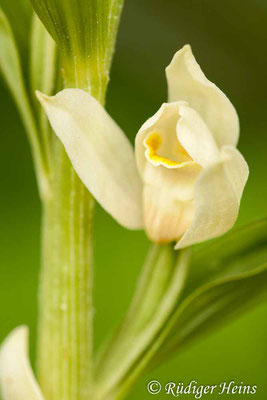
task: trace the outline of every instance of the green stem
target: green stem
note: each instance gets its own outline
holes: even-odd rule
[[[43,251],[40,298],[38,357],[38,376],[45,398],[51,400],[89,400],[92,377],[92,321],[93,317],[92,302],[92,217],[94,205],[94,200],[75,173],[60,143],[57,142],[55,156],[56,164],[54,169],[53,184],[53,195],[44,204],[43,227]]]
[[[89,400],[92,396],[93,364],[93,316],[92,293],[93,278],[92,255],[92,234],[94,199],[80,180],[73,168],[61,143],[54,136],[53,141],[53,162],[51,170],[51,189],[52,195],[44,201],[43,232],[43,245],[42,270],[40,282],[38,351],[37,357],[39,382],[45,397],[50,400]],[[82,86],[82,73],[77,78],[77,71],[73,69],[73,86],[78,87]],[[99,100],[104,99],[105,92],[100,85]],[[70,86],[70,81],[65,81],[65,86]]]
[[[62,146],[57,139],[53,137],[50,175],[51,187],[51,196],[44,199],[42,272],[40,282],[38,349],[37,353],[38,379],[45,398],[49,400],[89,400],[95,398],[92,392],[93,382],[93,316],[92,293],[93,274],[92,261],[92,225],[94,200],[76,174]],[[57,3],[53,1],[49,3],[53,9],[43,15],[47,3],[41,2],[32,2],[47,22],[46,17],[52,15],[60,18],[65,15],[66,28],[70,33],[56,38],[61,52],[65,87],[74,87],[86,90],[103,104],[105,97],[111,58],[113,51],[120,12],[122,7],[122,0],[109,1],[97,0],[84,2],[70,3],[64,0]],[[83,24],[83,17],[90,15],[90,24]],[[65,51],[65,43],[70,44],[69,51]],[[80,35],[81,26],[86,35]],[[81,23],[77,25],[79,16]]]

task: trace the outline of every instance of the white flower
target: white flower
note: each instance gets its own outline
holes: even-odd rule
[[[10,334],[3,343],[0,349],[0,397],[4,400],[44,400],[43,396],[31,368],[28,356],[28,329],[24,326],[20,326],[10,333]]]
[[[158,243],[177,241],[176,248],[180,248],[218,236],[230,229],[237,219],[241,196],[248,177],[248,167],[243,157],[236,148],[239,134],[239,123],[235,109],[225,94],[205,77],[194,57],[188,45],[176,53],[171,63],[166,70],[169,95],[169,102],[162,105],[158,112],[142,126],[136,137],[136,155],[137,165],[141,180],[138,175],[133,152],[127,138],[99,103],[87,93],[78,89],[66,89],[51,98],[38,93],[38,97],[44,108],[55,132],[62,142],[78,175],[90,191],[104,208],[120,223],[127,228],[134,229],[144,227],[151,240]]]

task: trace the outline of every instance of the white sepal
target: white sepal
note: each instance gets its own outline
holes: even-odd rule
[[[39,93],[37,95],[45,111],[56,134],[62,142],[77,174],[88,189],[107,212],[122,225],[130,229],[140,229],[143,225],[141,199],[142,186],[137,170],[132,147],[128,139],[98,101],[86,92],[79,89],[65,89],[52,98]]]
[[[3,400],[44,400],[43,396],[31,368],[28,356],[28,328],[24,326],[20,326],[11,332],[2,345],[0,349],[0,392]]]
[[[234,224],[237,218],[239,209],[240,202],[245,184],[249,173],[247,164],[243,157],[237,149],[231,146],[223,146],[220,161],[204,169],[200,174],[196,182],[194,199],[195,209],[195,213],[193,221],[175,248],[178,249],[219,236],[228,231]]]
[[[198,112],[202,118],[206,123],[211,131],[218,146],[229,145],[236,146],[239,134],[239,120],[235,108],[225,94],[213,83],[206,78],[199,65],[196,61],[192,53],[190,45],[186,45],[175,54],[170,64],[166,69],[166,73],[168,85],[169,102],[184,101],[188,102],[189,106]]]

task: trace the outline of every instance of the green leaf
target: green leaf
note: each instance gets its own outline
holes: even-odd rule
[[[179,306],[172,317],[170,324],[174,324],[157,353],[156,363],[160,362],[179,351],[183,345],[188,343],[203,333],[208,333],[213,329],[227,322],[227,317],[238,316],[240,312],[245,312],[249,306],[253,305],[255,300],[260,300],[267,284],[266,266],[267,258],[267,218],[266,218],[235,229],[225,235],[197,248],[192,257],[190,271]],[[193,325],[193,312],[198,321],[191,333],[187,330],[184,318],[188,318],[188,326],[190,318]],[[203,321],[200,317],[201,311],[197,306],[203,307]],[[208,323],[203,322],[209,314]],[[166,326],[164,329],[166,333],[170,328]],[[259,282],[257,290],[254,282]],[[245,294],[242,298],[242,289]],[[260,264],[264,266],[259,269]],[[218,298],[215,297],[218,292]],[[184,307],[184,311],[180,314]],[[176,318],[178,326],[176,326]],[[183,324],[183,332],[181,329]]]
[[[196,248],[192,258],[190,272],[184,294],[184,297],[191,293],[200,286],[209,282],[237,275],[251,270],[266,262],[267,258],[267,218],[261,220],[255,221],[249,224],[232,230],[223,236],[208,242]]]
[[[19,55],[13,34],[8,21],[2,10],[0,8],[0,70],[13,96],[18,108],[28,136],[32,151],[36,170],[40,187],[40,193],[44,194],[47,190],[47,183],[45,173],[45,167],[37,129],[36,122],[32,113],[28,96],[25,88],[21,66]]]
[[[31,17],[33,12],[29,0],[0,0],[0,5],[8,19],[12,28],[21,56],[25,55],[29,49],[29,43],[30,25]]]
[[[156,357],[156,363],[160,362],[179,351],[183,345],[197,338],[200,333],[210,332],[212,328],[219,327],[221,323],[226,323],[226,316],[238,316],[237,312],[245,312],[249,306],[253,305],[254,300],[259,300],[267,284],[266,267],[258,269],[260,265],[266,265],[267,259],[267,218],[266,218],[232,230],[225,235],[196,248],[191,260],[191,266],[190,271],[179,306],[175,312],[170,323],[174,325],[161,346]],[[192,325],[194,309],[198,310],[196,305],[203,306],[203,318],[211,312],[208,324],[199,323],[190,335],[184,322],[178,322],[187,315],[188,321],[192,317]],[[253,282],[261,280],[257,292]],[[244,299],[237,288],[242,288],[244,292]],[[181,339],[185,332],[189,334],[183,340]],[[167,332],[171,328],[167,326],[163,329]],[[184,306],[186,311],[179,315]],[[183,324],[183,334],[180,330],[181,324]],[[218,301],[214,298],[218,292]],[[176,318],[179,328],[175,325]],[[210,298],[210,306],[208,300]]]
[[[239,315],[257,302],[267,299],[267,263],[260,268],[235,278],[229,278],[221,282],[208,284],[195,292],[180,304],[154,341],[150,343],[143,355],[119,384],[111,390],[112,398],[122,399],[144,370],[153,368],[161,364],[166,360],[172,357],[186,345],[195,340],[205,333],[210,333],[214,328],[225,324],[229,319]]]
[[[31,42],[31,57],[30,59],[31,69],[30,73],[32,90],[34,92],[38,90],[47,94],[48,95],[54,94],[54,90],[56,83],[57,61],[57,49],[55,41],[51,37],[47,32],[37,16],[35,14],[32,21]]]
[[[2,74],[5,79],[22,115],[25,123],[32,129],[33,122],[33,118],[29,107],[29,103],[25,89],[19,56],[17,48],[13,34],[8,21],[5,15],[0,8],[0,43],[1,47],[0,54],[0,67]]]
[[[109,72],[121,9],[123,4],[123,0],[82,0],[78,1],[70,0],[31,0],[32,5],[48,31],[58,44],[63,56],[64,75],[67,86],[88,89],[92,95],[101,100],[107,84]]]
[[[57,89],[60,90],[59,65],[57,46],[55,42],[51,37],[35,13],[32,20],[30,63],[30,75],[33,100],[37,113],[42,140],[42,146],[47,165],[50,167],[52,163],[52,156],[53,150],[52,150],[54,134],[45,113],[36,98],[35,91],[38,90],[49,95],[53,95]]]
[[[184,300],[178,308],[159,338],[157,344],[160,348],[154,359],[154,365],[159,364],[179,351],[186,345],[200,337],[201,335],[209,333],[220,326],[225,324],[230,320],[238,316],[260,301],[267,299],[267,263],[261,267],[251,272],[244,273],[241,275],[226,279],[219,282],[207,284],[199,289],[190,296]]]
[[[119,379],[113,379],[118,372],[117,365],[113,364],[109,377],[99,374],[99,380],[109,391],[114,398],[119,399],[124,396],[145,369],[150,369],[167,360],[193,341],[225,324],[231,319],[247,311],[250,307],[266,298],[267,288],[267,220],[265,219],[232,231],[227,234],[204,245],[196,247],[191,260],[191,268],[183,287],[183,291],[179,291],[178,301],[174,301],[152,337],[146,338],[146,344],[130,366],[121,371]],[[154,310],[155,316],[159,312],[161,303],[164,298],[164,293]],[[118,352],[122,359],[127,356],[127,349],[124,349],[126,354]],[[136,339],[133,335],[130,339],[132,347]],[[146,332],[144,327],[139,334],[145,336]],[[174,275],[169,282],[178,281]],[[145,299],[145,285],[141,295]]]

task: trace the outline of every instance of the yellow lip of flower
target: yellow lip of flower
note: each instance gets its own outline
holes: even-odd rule
[[[145,153],[148,159],[154,163],[158,165],[160,164],[170,168],[178,168],[183,166],[186,164],[194,162],[193,160],[179,162],[175,161],[163,156],[161,156],[157,153],[162,143],[161,135],[157,132],[151,132],[147,137],[144,142],[144,146],[146,147],[146,151]],[[188,154],[184,148],[178,150],[182,150],[184,154],[185,155],[191,159],[191,158]]]

